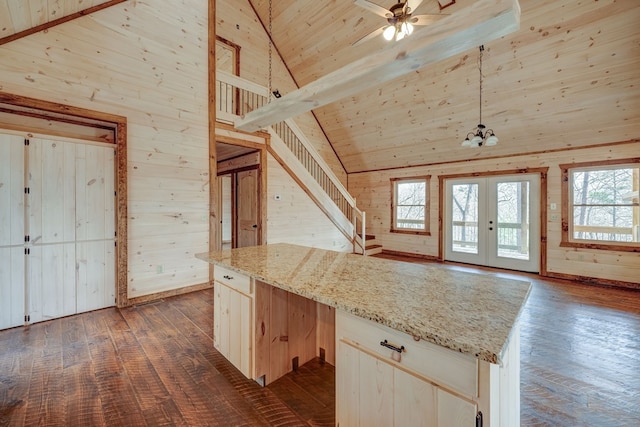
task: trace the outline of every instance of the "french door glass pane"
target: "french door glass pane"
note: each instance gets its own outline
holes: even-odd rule
[[[478,184],[454,184],[452,188],[452,251],[459,252],[478,254]]]
[[[497,223],[496,227],[497,237],[497,256],[518,259],[528,260],[530,256],[529,249],[529,228],[530,224],[529,211],[529,181],[521,181],[519,182],[498,182],[496,187],[497,193]]]

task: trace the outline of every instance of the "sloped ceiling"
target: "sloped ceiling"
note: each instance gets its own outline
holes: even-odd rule
[[[126,0],[0,0],[0,45],[37,31],[41,31],[52,26],[124,1]]]
[[[313,111],[348,173],[461,161],[478,158],[501,158],[526,153],[539,153],[632,140],[640,137],[640,4],[633,1],[521,0],[521,30],[485,46],[483,65],[483,89],[482,122],[500,137],[498,146],[473,149],[460,147],[461,141],[479,122],[479,83],[478,50],[474,49],[357,95]],[[386,42],[380,37],[355,47],[351,44],[384,23],[383,19],[355,5],[352,1],[279,0],[272,2],[272,40],[298,85],[302,86],[361,57],[384,48]],[[265,28],[269,28],[269,1],[250,0]],[[415,13],[441,13],[436,0],[425,0]],[[443,11],[452,15],[471,4],[473,0],[459,0]],[[389,8],[394,0],[374,0],[382,7]],[[429,31],[428,26],[416,31]]]

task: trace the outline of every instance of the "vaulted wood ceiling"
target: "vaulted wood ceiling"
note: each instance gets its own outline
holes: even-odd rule
[[[521,30],[485,45],[482,120],[501,139],[497,146],[472,149],[460,147],[462,139],[479,124],[479,86],[478,49],[474,49],[362,93],[313,111],[347,172],[352,172],[517,155],[612,143],[640,138],[640,4],[633,1],[521,0]],[[355,47],[351,44],[384,23],[384,19],[360,8],[351,1],[279,0],[272,2],[272,37],[274,44],[299,86],[303,86],[357,59],[383,48],[386,42],[380,37]],[[265,28],[269,28],[269,1],[250,0]],[[437,0],[425,0],[415,13],[440,13]],[[443,11],[452,15],[471,4],[473,0],[458,0],[455,4]],[[374,0],[382,7],[389,8],[395,1]],[[430,31],[426,27],[415,31]]]

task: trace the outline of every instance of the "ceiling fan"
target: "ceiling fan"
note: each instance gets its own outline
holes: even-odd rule
[[[388,23],[375,30],[353,43],[354,47],[374,38],[380,34],[388,41],[394,40],[398,41],[412,33],[415,26],[428,25],[447,15],[443,14],[433,14],[413,15],[414,12],[424,0],[400,0],[387,10],[380,6],[367,0],[354,0],[355,4],[386,19]]]

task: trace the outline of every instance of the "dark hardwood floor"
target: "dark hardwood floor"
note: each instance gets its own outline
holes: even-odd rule
[[[264,388],[246,379],[212,347],[212,290],[205,290],[123,310],[107,309],[0,332],[0,426],[44,425],[49,426],[121,426],[203,425],[226,426],[328,426],[334,423],[334,372],[332,367],[315,360]],[[557,280],[541,280],[538,276],[445,264],[445,267],[531,280],[534,286],[522,316],[521,331],[521,402],[522,426],[640,426],[640,292],[596,287]]]

